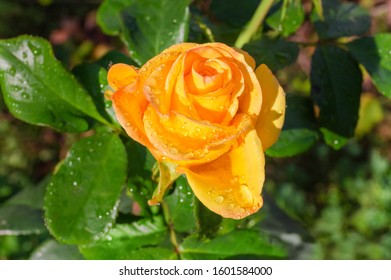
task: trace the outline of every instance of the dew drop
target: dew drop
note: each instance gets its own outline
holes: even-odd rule
[[[333,143],[334,145],[338,145],[339,143],[339,141],[338,140],[334,140]]]
[[[144,86],[143,90],[144,88],[144,93],[148,95],[152,93],[152,90],[150,86]]]
[[[102,219],[102,216],[100,215],[97,217],[100,219]]]
[[[239,202],[246,206],[253,205],[253,197],[251,192],[249,188],[246,184],[243,184],[239,186],[239,189],[238,194],[236,198],[238,201]]]
[[[73,186],[77,186],[78,184],[75,180],[73,183]]]
[[[172,22],[174,24],[178,23],[177,22],[177,19],[173,19]]]
[[[224,200],[224,197],[222,196],[218,196],[215,198],[215,202],[219,204],[222,204]]]

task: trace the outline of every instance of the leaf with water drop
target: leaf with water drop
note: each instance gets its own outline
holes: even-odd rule
[[[305,15],[303,7],[301,0],[285,0],[283,6],[278,8],[276,12],[275,12],[267,18],[266,22],[270,27],[279,32],[282,36],[286,37],[291,34],[295,32],[302,24],[304,20]]]
[[[171,220],[173,224],[175,230],[179,232],[188,232],[194,230],[196,226],[195,211],[195,197],[185,177],[181,176],[176,180],[173,193],[165,197],[164,200],[167,203],[170,215]]]
[[[104,32],[110,35],[119,35],[126,45],[131,54],[131,56],[137,63],[142,64],[165,49],[175,44],[184,42],[187,38],[189,23],[189,0],[145,0],[141,1],[135,0],[105,0],[99,7],[97,15],[97,21]]]
[[[55,59],[49,42],[41,38],[29,36],[21,36],[16,38],[5,40],[0,40],[0,83],[5,101],[11,113],[16,117],[26,122],[37,125],[45,125],[64,132],[81,132],[89,129],[94,119],[104,123],[108,123],[98,112],[90,96],[69,72]]]
[[[125,182],[127,161],[125,149],[119,137],[114,134],[103,133],[82,139],[73,145],[66,157],[57,168],[48,187],[45,198],[45,218],[47,226],[52,234],[61,242],[78,244],[87,243],[103,236],[113,225],[117,212],[117,205]]]
[[[359,63],[363,65],[370,75],[375,85],[380,92],[386,96],[391,98],[391,34],[387,33],[377,34],[372,37],[366,37],[355,40],[348,44],[347,45],[352,55]]]
[[[319,117],[318,119],[320,127],[324,128],[340,136],[348,138],[353,136],[358,118],[359,107],[361,91],[362,75],[358,65],[347,51],[334,46],[322,46],[317,48],[312,59],[312,66],[310,75],[311,83],[311,94],[319,109]],[[340,147],[333,144],[332,147]]]
[[[111,101],[105,99],[105,92],[111,89],[108,84],[107,77],[107,71],[101,67],[97,64],[91,63],[84,63],[77,66],[73,68],[72,72],[88,92],[92,98],[99,113],[108,121],[114,124],[119,128],[120,127],[116,119],[114,111],[112,107]]]
[[[80,246],[80,250],[84,256],[88,259],[124,260],[129,259],[157,259],[161,258],[168,259],[168,255],[174,255],[173,251],[166,249],[154,247],[167,239],[168,233],[162,217],[154,217],[152,220],[145,219],[134,222],[131,224],[119,224],[109,231],[105,237],[95,242],[85,245]],[[139,255],[143,249],[147,249],[151,250],[148,255],[144,250],[144,254]],[[156,250],[156,255],[154,256],[153,251]]]
[[[140,207],[140,211],[137,214],[141,216],[150,215],[151,213],[151,208],[148,204],[148,200],[151,199],[155,188],[157,184],[153,177],[153,169],[156,161],[150,152],[143,146],[131,139],[127,137],[124,141],[127,154],[128,158],[128,172],[127,170],[128,178],[128,185],[130,193],[132,199],[136,201]]]

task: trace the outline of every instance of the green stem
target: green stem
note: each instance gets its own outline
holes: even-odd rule
[[[255,34],[259,27],[263,22],[274,1],[275,0],[262,0],[258,6],[253,16],[246,26],[239,35],[235,43],[235,47],[240,48],[249,41],[254,34]]]
[[[179,244],[178,244],[176,235],[174,227],[172,220],[170,216],[169,210],[167,204],[163,201],[159,202],[161,203],[163,211],[164,218],[167,225],[169,229],[170,234],[170,238],[171,242],[173,245],[178,258],[179,259],[181,259],[180,254]]]

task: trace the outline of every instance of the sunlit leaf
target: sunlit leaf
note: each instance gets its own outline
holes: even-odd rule
[[[302,153],[306,151],[316,143],[318,139],[318,132],[313,130],[305,129],[289,129],[287,130],[282,130],[279,138],[277,142],[273,146],[266,150],[266,155],[273,157],[287,157],[296,155]]]
[[[153,250],[151,246],[156,245],[164,241],[167,236],[167,228],[164,224],[163,220],[159,218],[155,218],[154,220],[142,220],[129,224],[119,224],[109,231],[105,237],[97,241],[80,247],[82,254],[89,259],[112,259],[116,260],[123,259],[145,259],[149,258],[153,259],[162,257],[162,255],[166,258],[168,249],[156,249],[157,256],[152,255]],[[147,254],[148,250],[144,252],[144,256],[136,254],[141,250],[143,246],[148,246],[150,252]],[[172,250],[170,254],[174,254]]]
[[[111,228],[117,213],[117,206],[120,195],[125,182],[127,161],[124,147],[117,135],[102,133],[81,140],[73,145],[66,158],[58,167],[49,184],[45,199],[45,205],[46,211],[45,216],[47,225],[51,233],[61,242],[81,244],[90,242],[102,236]]]
[[[50,44],[42,38],[27,36],[21,36],[16,38],[5,40],[0,40],[0,83],[5,101],[11,113],[16,117],[26,122],[37,125],[45,125],[64,132],[80,132],[88,129],[93,119],[106,123],[106,121],[99,114],[91,98],[83,88],[79,85],[74,77],[66,71],[59,61],[55,60]]]
[[[359,63],[363,65],[370,75],[375,85],[379,91],[387,97],[391,97],[391,34],[387,33],[377,34],[372,37],[366,37],[355,40],[348,44],[347,45],[352,55]]]
[[[267,18],[266,23],[272,28],[280,33],[285,37],[295,32],[302,24],[304,20],[304,10],[302,5],[301,0],[285,0],[284,3],[287,2],[286,7],[280,7],[277,11]]]

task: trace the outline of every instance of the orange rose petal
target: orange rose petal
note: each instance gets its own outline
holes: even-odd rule
[[[229,149],[237,136],[251,128],[252,124],[250,118],[245,115],[237,115],[232,125],[227,127],[210,123],[193,120],[181,114],[175,113],[169,115],[159,115],[152,107],[148,107],[144,115],[145,132],[149,140],[157,150],[159,150],[169,160],[174,160],[178,162],[178,165],[191,164],[193,160],[198,164],[202,162],[210,161],[216,158]]]
[[[172,46],[150,60],[141,67],[139,71],[140,77],[140,83],[143,84],[143,92],[149,102],[157,109],[164,114],[168,113],[171,103],[172,86],[172,81],[176,81],[168,76],[172,69],[173,65],[180,55],[188,49],[198,45],[197,44],[191,43],[184,43]]]
[[[148,105],[148,101],[146,100],[144,96],[136,91],[134,86],[130,86],[117,90],[112,96],[113,106],[118,120],[121,125],[125,130],[130,137],[142,144],[148,146],[149,142],[145,134],[143,120],[142,120],[144,112]]]
[[[264,205],[261,195],[264,179],[264,158],[261,141],[259,139],[255,130],[251,130],[244,138],[242,142],[238,146],[214,161],[186,169],[185,174],[194,193],[201,202],[212,211],[226,218],[241,219],[255,212]]]
[[[250,59],[248,54],[245,55],[244,51],[240,52],[240,53],[229,47],[223,44],[218,43],[205,44],[210,45],[215,47],[219,49],[224,56],[225,54],[226,60],[230,57],[240,70],[244,77],[245,84],[245,88],[243,93],[240,98],[239,103],[239,107],[242,113],[246,113],[252,116],[258,116],[261,109],[262,101],[262,92],[253,69],[254,69],[254,63],[253,59]]]
[[[138,76],[138,72],[136,68],[130,65],[125,64],[121,63],[117,63],[119,64],[115,64],[111,67],[110,68],[108,72],[108,82],[113,91],[131,84],[136,80]]]
[[[280,134],[284,121],[286,105],[285,94],[279,83],[270,70],[266,65],[262,64],[256,70],[256,74],[262,89],[263,95],[263,99],[262,108],[256,123],[256,128],[259,138],[261,139],[264,150],[265,150],[274,144],[277,140]]]

